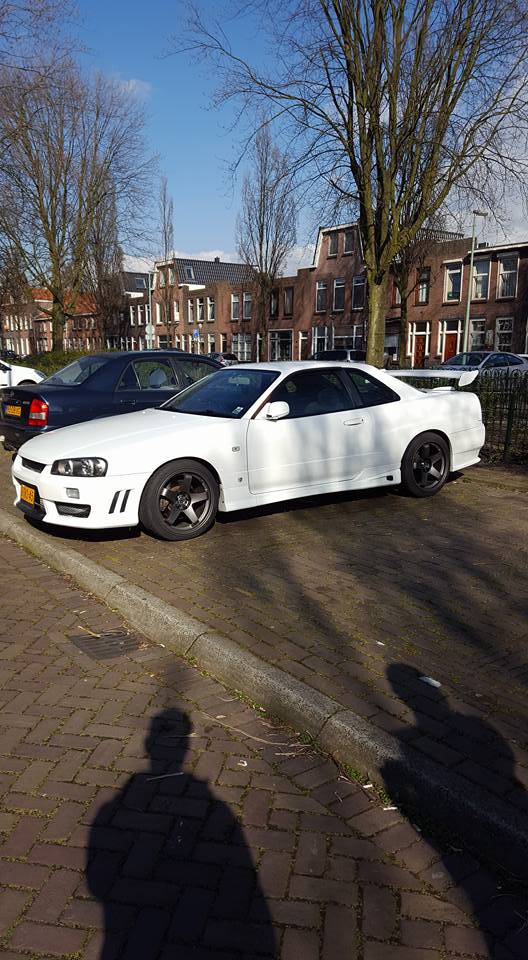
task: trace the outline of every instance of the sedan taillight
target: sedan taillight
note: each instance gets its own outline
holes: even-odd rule
[[[33,399],[30,405],[28,417],[28,426],[41,427],[46,426],[48,423],[49,405],[44,401],[37,399]]]

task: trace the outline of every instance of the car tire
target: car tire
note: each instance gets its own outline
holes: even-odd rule
[[[173,541],[184,541],[194,539],[209,530],[214,523],[218,509],[219,487],[217,481],[209,469],[199,462],[191,460],[176,460],[163,465],[151,476],[144,489],[140,503],[139,514],[140,522],[146,530],[161,539]]]
[[[419,435],[410,443],[402,459],[401,472],[402,485],[405,491],[412,496],[421,498],[434,496],[444,486],[450,471],[450,451],[447,442],[439,434],[428,432]]]

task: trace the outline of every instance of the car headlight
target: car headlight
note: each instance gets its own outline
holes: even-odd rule
[[[107,461],[101,458],[78,458],[57,460],[52,464],[51,473],[54,474],[68,477],[72,476],[81,477],[101,477],[106,474],[108,466]]]

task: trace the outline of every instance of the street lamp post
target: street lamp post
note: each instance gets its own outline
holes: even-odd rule
[[[467,352],[469,348],[469,336],[470,314],[471,295],[472,291],[474,258],[476,234],[476,216],[486,218],[489,213],[478,210],[473,210],[472,236],[469,273],[467,293],[465,320],[463,332],[463,352]]]

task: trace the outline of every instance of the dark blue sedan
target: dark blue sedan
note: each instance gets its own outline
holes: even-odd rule
[[[6,450],[17,450],[24,442],[41,433],[79,422],[158,406],[188,385],[220,368],[220,364],[203,356],[174,351],[157,350],[94,354],[81,357],[36,385],[4,388],[0,393],[0,433]]]

